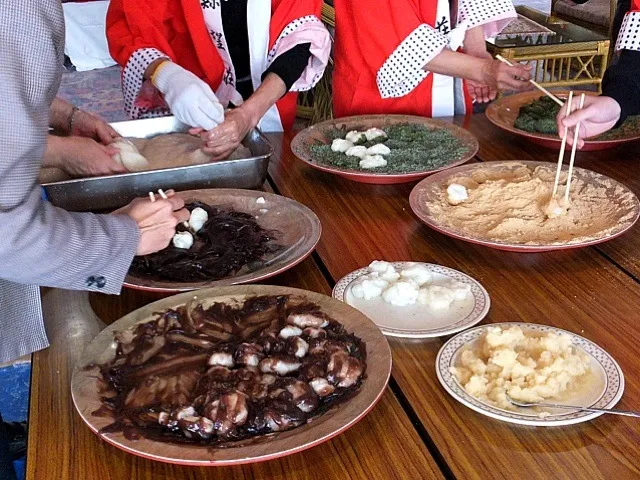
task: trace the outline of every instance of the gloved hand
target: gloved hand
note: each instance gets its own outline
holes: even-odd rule
[[[172,62],[160,64],[157,71],[152,77],[153,84],[164,96],[166,102],[174,116],[180,121],[193,127],[199,127],[210,130],[224,121],[224,109],[209,85],[187,70]]]

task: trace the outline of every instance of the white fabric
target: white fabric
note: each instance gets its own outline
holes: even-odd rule
[[[159,91],[163,93],[165,101],[173,114],[180,121],[193,127],[199,127],[210,130],[224,121],[224,108],[208,84],[189,71],[174,63],[169,63],[162,66],[155,76],[154,84]]]
[[[432,95],[432,117],[440,117],[453,116],[455,104],[454,93],[454,78],[450,76],[438,74],[433,74]],[[456,26],[452,31],[451,28],[450,9],[448,0],[438,0],[437,6],[436,17],[438,20],[437,24],[441,33],[446,35],[449,46],[452,50],[457,50],[462,44],[466,31],[466,24]]]
[[[271,2],[262,0],[249,0],[247,6],[248,28],[252,83],[254,91],[258,89],[262,82],[262,75],[268,67],[269,33],[270,21],[265,21],[265,19],[271,19]],[[283,132],[283,127],[282,122],[276,105],[272,105],[266,113],[260,120],[258,124],[258,128],[265,132]]]
[[[216,92],[217,96],[224,107],[228,107],[230,102],[239,107],[243,102],[242,97],[236,88],[236,72],[230,56],[225,34],[224,33],[221,14],[221,8],[212,2],[203,8],[204,20],[213,42],[223,62],[225,70],[222,80]]]
[[[640,11],[633,11],[626,14],[622,24],[620,30],[616,44],[616,51],[623,50],[622,49],[640,51]]]
[[[65,41],[65,53],[69,58],[78,71],[84,71],[108,67],[116,64],[109,53],[105,30],[106,20],[106,14],[109,3],[108,1],[95,1],[86,3],[64,3],[63,7],[66,26]]]

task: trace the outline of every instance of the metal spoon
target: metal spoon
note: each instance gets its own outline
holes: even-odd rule
[[[521,402],[513,399],[507,395],[507,399],[513,404],[520,407],[541,407],[565,409],[593,412],[600,412],[610,414],[640,418],[640,412],[624,411],[622,410],[585,407],[539,402]]]

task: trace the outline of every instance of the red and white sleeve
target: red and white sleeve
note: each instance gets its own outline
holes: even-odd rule
[[[448,44],[448,38],[437,30],[426,24],[421,24],[403,40],[397,48],[391,53],[377,73],[377,85],[382,98],[395,98],[405,96],[413,90],[428,76],[429,72],[423,67],[442,51]]]
[[[465,23],[467,28],[473,28],[481,25],[484,27],[485,37],[489,38],[493,37],[502,31],[517,15],[513,3],[509,0],[461,0],[458,15],[459,24]]]
[[[616,51],[621,50],[631,50],[640,51],[640,0],[634,0],[630,11],[626,14],[620,29],[616,45]]]

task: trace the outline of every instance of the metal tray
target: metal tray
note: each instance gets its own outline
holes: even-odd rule
[[[85,211],[106,210],[121,207],[137,197],[145,196],[151,191],[173,189],[177,191],[217,188],[259,189],[265,181],[269,162],[273,149],[264,135],[259,130],[253,129],[241,143],[250,150],[253,156],[246,159],[221,161],[206,164],[98,177],[67,180],[43,184],[48,200],[53,204],[71,211]],[[187,131],[189,127],[181,123],[174,117],[155,118],[112,123],[113,128],[124,137],[149,138],[162,134]]]

